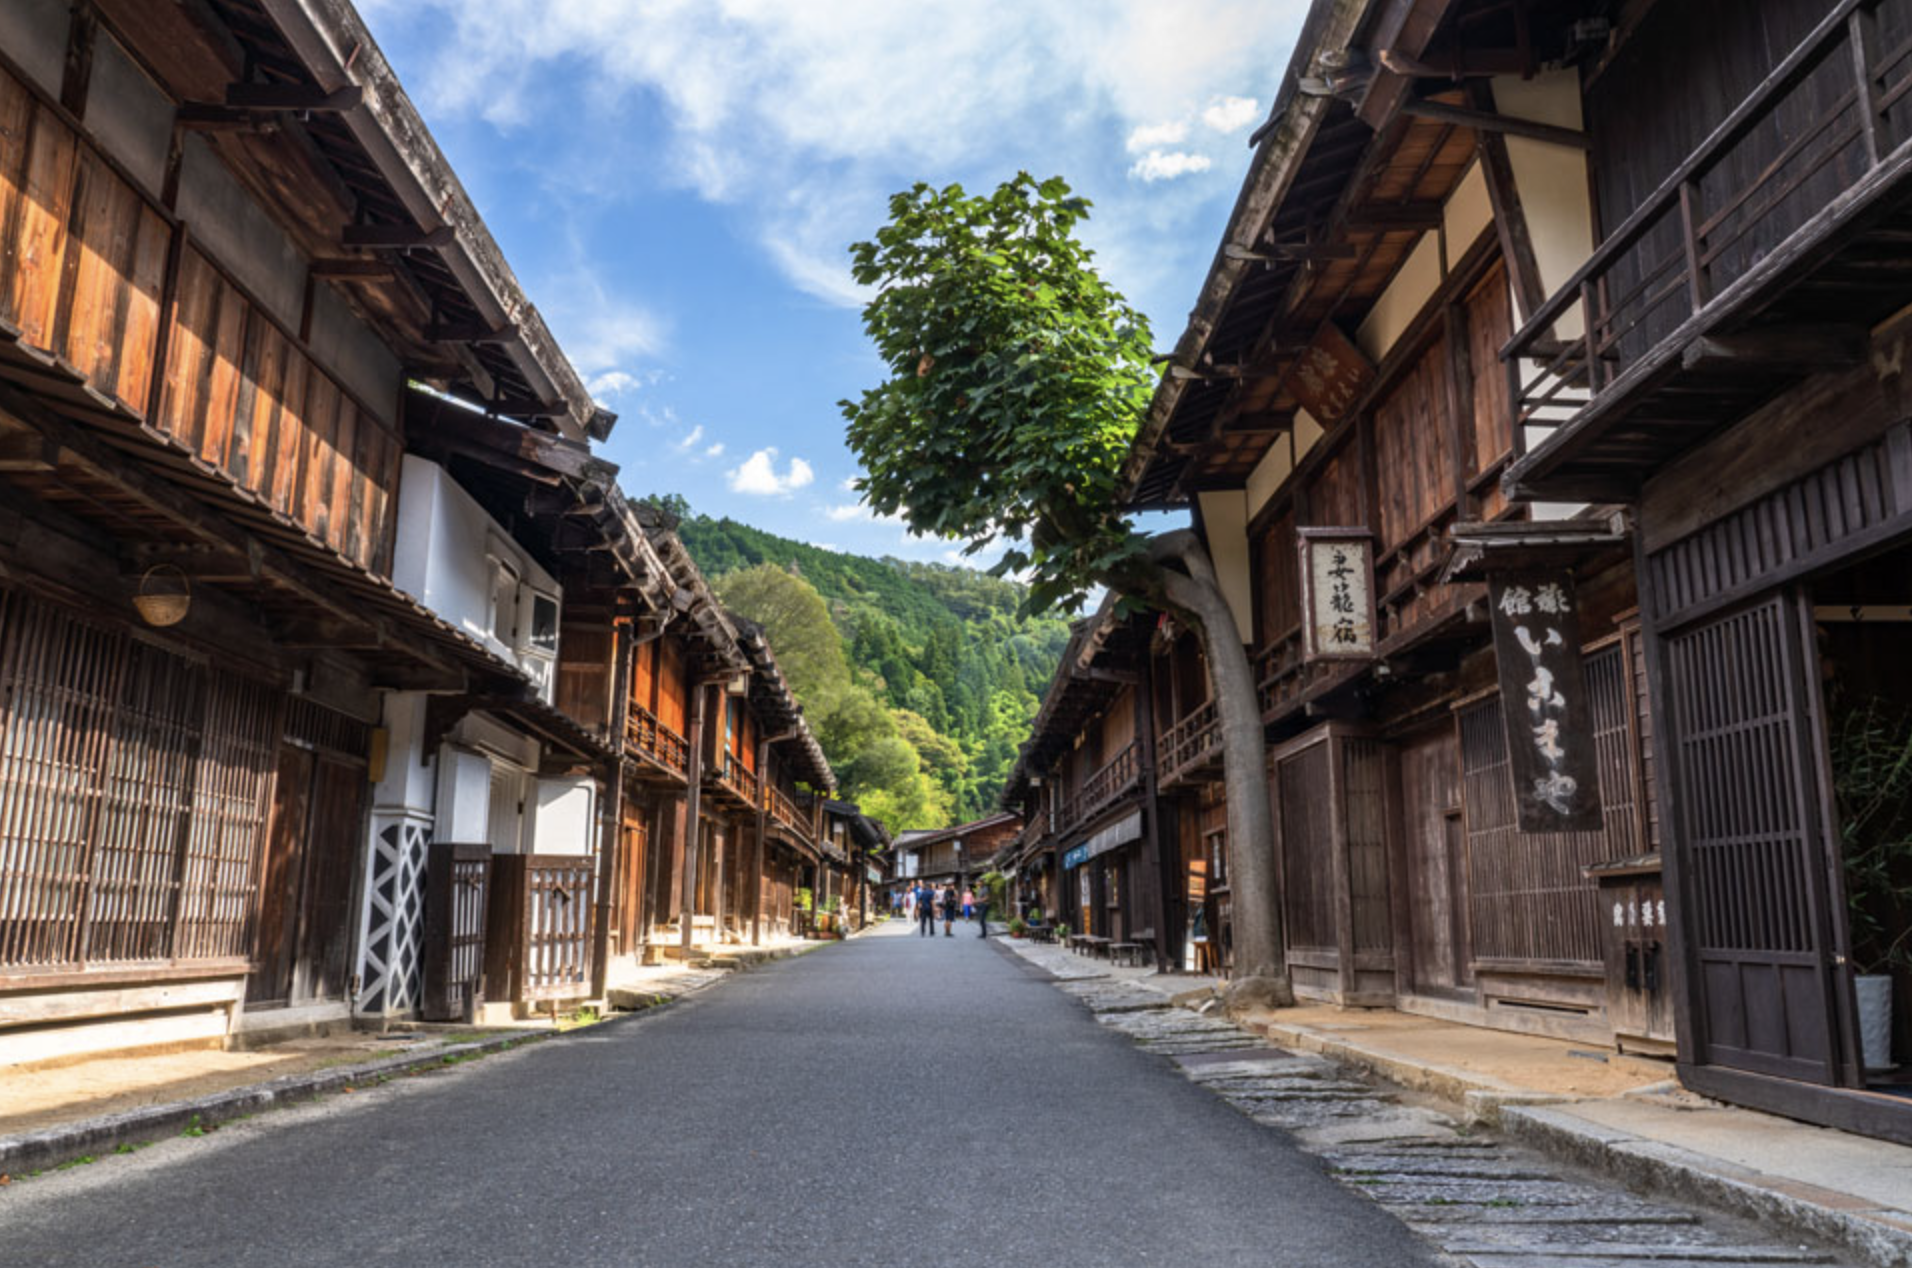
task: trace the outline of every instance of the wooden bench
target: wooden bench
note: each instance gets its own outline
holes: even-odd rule
[[[1140,965],[1145,958],[1145,944],[1138,942],[1125,942],[1111,942],[1107,949],[1108,956],[1112,963],[1119,961],[1133,965]]]
[[[1025,937],[1032,941],[1046,943],[1055,943],[1055,926],[1036,923],[1030,923],[1025,926]]]
[[[1101,936],[1089,934],[1081,934],[1071,937],[1072,946],[1081,954],[1087,954],[1093,957],[1107,957],[1111,939]]]

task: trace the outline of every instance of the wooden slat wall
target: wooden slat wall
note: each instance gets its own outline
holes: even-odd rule
[[[42,601],[9,592],[0,596],[0,968],[69,968],[129,961],[228,959],[248,954],[284,696],[276,690],[196,663]]]
[[[1467,822],[1473,950],[1477,960],[1501,968],[1575,965],[1593,968],[1603,961],[1598,935],[1596,890],[1580,870],[1588,864],[1641,853],[1634,796],[1631,712],[1636,695],[1621,644],[1613,643],[1586,657],[1585,670],[1597,754],[1604,827],[1600,832],[1528,834],[1518,832],[1500,700],[1495,696],[1461,710],[1458,717]]]
[[[1387,814],[1387,752],[1379,741],[1351,738],[1339,744],[1345,784],[1345,816],[1349,862],[1353,944],[1356,952],[1386,952],[1393,946],[1389,883]]]
[[[383,575],[388,569],[402,446],[394,433],[365,410],[277,324],[243,297],[238,288],[21,82],[0,71],[0,317],[18,326],[26,343],[63,357],[97,389],[156,427],[352,564]],[[163,311],[169,253],[179,251],[177,293],[169,313]],[[162,328],[170,324],[165,366],[155,366]],[[155,375],[163,381],[155,402]]]
[[[684,736],[687,729],[687,675],[683,645],[679,640],[668,637],[660,641],[661,652],[658,666],[657,715],[660,724]]]
[[[1278,762],[1276,776],[1277,804],[1289,945],[1291,949],[1332,953],[1338,949],[1335,913],[1335,889],[1330,807],[1326,793],[1329,786],[1329,745],[1320,742]]]
[[[1461,421],[1466,452],[1466,473],[1475,488],[1477,518],[1497,519],[1507,505],[1498,480],[1476,483],[1481,474],[1498,471],[1511,457],[1513,446],[1512,414],[1508,402],[1508,383],[1498,353],[1513,333],[1511,297],[1504,263],[1496,262],[1466,298],[1464,305],[1472,409]]]
[[[634,651],[630,685],[630,698],[633,705],[655,713],[657,706],[658,659],[663,640],[654,639],[639,645]]]
[[[1339,451],[1323,463],[1307,490],[1307,506],[1306,525],[1320,527],[1364,525],[1362,486],[1363,475],[1359,446],[1343,442]]]
[[[182,255],[178,295],[155,426],[351,562],[379,572],[385,568],[402,446],[395,435],[357,402],[193,247]]]
[[[558,674],[554,698],[556,707],[583,726],[601,734],[608,729],[612,715],[612,689],[616,642],[614,632],[608,620],[602,616],[580,619],[567,612],[560,633]]]
[[[1135,688],[1125,687],[1111,702],[1101,722],[1101,751],[1106,754],[1116,754],[1136,740],[1136,727]]]
[[[1258,599],[1258,618],[1262,627],[1257,631],[1258,645],[1263,646],[1286,636],[1299,625],[1299,555],[1292,509],[1284,509],[1269,520],[1255,545],[1259,557],[1257,571],[1260,588]]]
[[[1754,591],[1821,559],[1830,559],[1845,550],[1847,539],[1912,514],[1912,507],[1901,491],[1912,486],[1912,448],[1901,429],[1816,470],[1653,554],[1647,564],[1659,620],[1664,627],[1687,618],[1697,608]]]
[[[1377,528],[1379,532],[1378,554],[1387,552],[1419,533],[1439,509],[1453,502],[1451,447],[1443,421],[1446,411],[1448,349],[1445,339],[1437,339],[1416,361],[1374,412],[1375,463],[1379,497]]]

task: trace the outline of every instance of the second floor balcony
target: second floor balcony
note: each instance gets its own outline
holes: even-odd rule
[[[773,824],[781,827],[806,842],[813,840],[814,834],[811,816],[795,797],[773,785],[766,788],[764,801],[766,810]]]
[[[1114,757],[1087,777],[1080,786],[1064,799],[1057,816],[1055,831],[1064,833],[1080,826],[1095,814],[1114,803],[1123,796],[1141,787],[1143,772],[1140,743],[1132,741],[1117,752]]]
[[[631,706],[626,722],[625,747],[627,754],[636,759],[642,772],[667,777],[680,783],[687,778],[689,750],[686,740],[674,730],[662,724],[654,714],[642,707]]]
[[[1199,782],[1215,777],[1220,771],[1222,756],[1222,737],[1217,705],[1211,700],[1201,705],[1163,732],[1158,748],[1162,785],[1166,787]]]
[[[726,795],[753,811],[762,805],[762,786],[760,777],[732,753],[723,753],[705,771],[707,783],[717,792]]]
[[[1503,349],[1518,457],[1507,475],[1510,488],[1522,494],[1597,501],[1628,501],[1644,475],[1818,371],[1863,363],[1868,331],[1905,304],[1901,260],[1912,214],[1912,0],[1839,0],[1811,31],[1605,239],[1581,268],[1538,309]],[[1599,160],[1613,166],[1643,159],[1623,150]]]

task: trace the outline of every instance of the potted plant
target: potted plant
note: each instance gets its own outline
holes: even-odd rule
[[[1875,696],[1845,701],[1835,697],[1829,710],[1833,785],[1845,874],[1851,952],[1864,1068],[1875,1071],[1892,1067],[1893,989],[1893,972],[1912,969],[1912,712]]]
[[[1012,938],[1019,939],[1024,937],[1027,927],[1024,921],[1019,917],[1012,917],[1008,924],[1008,930]]]

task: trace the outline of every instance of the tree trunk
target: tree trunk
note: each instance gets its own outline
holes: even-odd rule
[[[1228,882],[1230,886],[1234,980],[1229,991],[1230,1006],[1256,1004],[1284,1006],[1295,1002],[1285,960],[1280,888],[1267,783],[1265,746],[1258,689],[1250,659],[1203,542],[1192,530],[1177,530],[1158,537],[1149,550],[1160,595],[1135,596],[1167,604],[1192,620],[1203,642],[1221,730],[1226,808]]]

